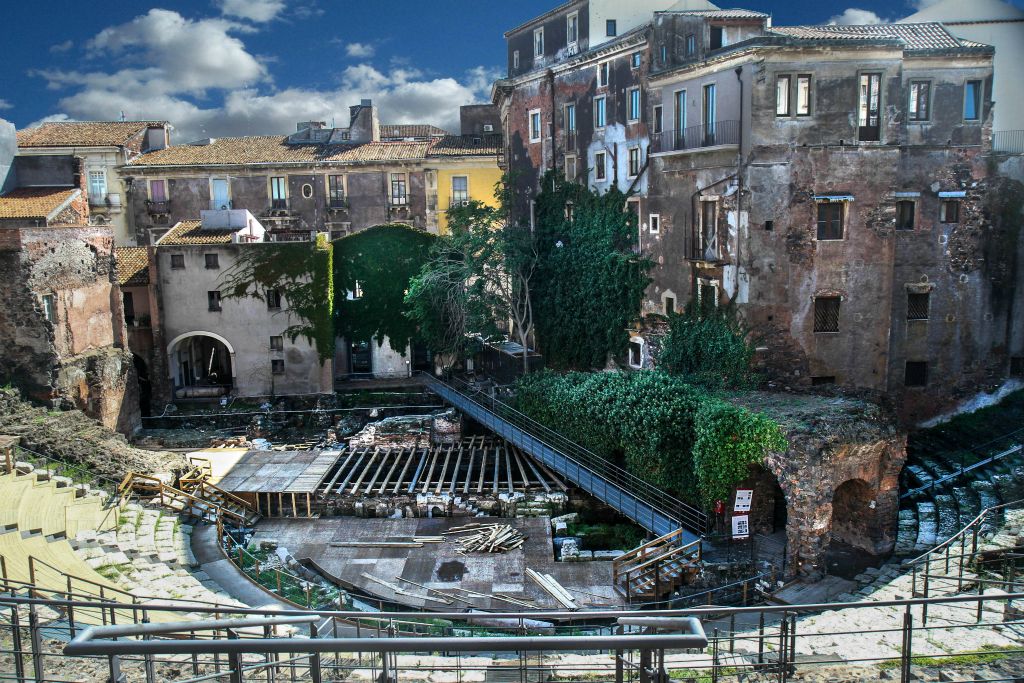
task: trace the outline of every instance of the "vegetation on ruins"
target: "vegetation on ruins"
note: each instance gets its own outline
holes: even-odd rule
[[[682,313],[669,315],[669,333],[665,336],[657,362],[660,370],[685,378],[688,382],[712,389],[731,388],[748,388],[756,382],[756,375],[750,366],[755,350],[732,307],[701,307],[692,301]]]
[[[373,227],[334,241],[334,291],[341,294],[335,298],[334,319],[336,335],[352,340],[366,340],[375,338],[381,346],[387,337],[392,348],[404,354],[411,340],[417,336],[417,324],[409,316],[410,308],[404,299],[412,278],[418,274],[429,257],[432,244],[436,239],[433,235],[406,225],[392,224]]]
[[[278,290],[282,296],[282,314],[287,313],[297,320],[283,332],[292,342],[300,336],[316,347],[321,364],[334,357],[335,333],[332,319],[334,298],[333,273],[333,247],[325,235],[319,235],[314,242],[271,243],[247,245],[237,250],[238,258],[234,265],[224,273],[221,292],[224,299],[252,297],[266,302],[269,290]]]
[[[431,348],[454,360],[464,349],[467,335],[480,335],[485,338],[499,335],[508,320],[512,325],[511,333],[524,348],[523,361],[527,363],[526,349],[534,329],[532,282],[537,266],[536,244],[532,233],[508,222],[507,185],[503,180],[496,188],[495,196],[500,200],[495,208],[474,200],[465,206],[456,206],[448,211],[449,233],[437,239],[423,268],[410,284],[406,301],[410,308],[410,318],[419,326],[419,335]]]
[[[627,195],[616,189],[602,194],[577,183],[568,182],[556,171],[544,175],[535,205],[535,229],[538,263],[531,290],[531,296],[537,332],[537,344],[549,368],[586,369],[605,367],[609,357],[622,355],[628,343],[627,327],[640,316],[643,293],[649,282],[650,261],[636,253],[638,230],[636,213],[626,210]]]
[[[684,378],[657,371],[559,374],[548,371],[524,376],[517,385],[516,404],[521,411],[598,454],[624,465],[630,472],[681,497],[709,507],[716,499],[727,499],[734,487],[748,475],[748,465],[762,462],[769,452],[786,449],[786,441],[779,425],[767,417],[727,402],[727,398],[688,383]]]

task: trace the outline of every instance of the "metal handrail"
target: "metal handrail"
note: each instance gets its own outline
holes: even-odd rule
[[[1013,506],[1024,506],[1024,499],[1009,502],[987,508],[983,510],[970,522],[956,534],[945,541],[926,552],[910,560],[905,561],[901,566],[910,567],[919,564],[924,561],[930,556],[943,551],[950,547],[982,523],[989,514],[996,511]]]
[[[440,383],[482,408],[501,418],[562,454],[576,464],[635,494],[649,504],[657,505],[663,513],[700,535],[704,535],[708,531],[709,518],[705,513],[683,502],[656,486],[639,478],[601,456],[585,448],[502,402],[461,380],[451,378],[445,381],[426,373],[419,372],[427,381]],[[473,395],[486,397],[486,403],[476,400]],[[465,390],[460,390],[456,383],[461,383]]]
[[[950,481],[955,480],[967,473],[986,466],[992,463],[1024,450],[1024,445],[1017,444],[1007,449],[992,455],[971,465],[966,467],[960,466],[955,472],[945,475],[922,486],[907,491],[900,495],[901,499],[910,498],[919,494],[933,489],[938,486]]]

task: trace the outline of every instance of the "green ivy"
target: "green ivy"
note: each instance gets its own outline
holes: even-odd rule
[[[271,242],[239,246],[237,262],[224,274],[221,285],[223,299],[253,297],[265,302],[268,290],[279,289],[284,297],[282,313],[287,312],[300,320],[285,330],[284,334],[293,342],[300,336],[316,347],[321,364],[333,358],[335,337],[332,317],[334,301],[333,268],[333,248],[326,235],[320,234],[314,242],[295,242],[287,243]]]
[[[647,274],[652,264],[635,253],[638,231],[636,214],[624,209],[628,196],[615,189],[601,195],[579,184],[567,182],[553,170],[542,179],[542,190],[536,197],[535,212],[538,265],[531,284],[531,297],[539,347],[549,367],[587,369],[604,367],[609,357],[623,354],[628,343],[627,327],[640,316],[643,293],[650,281]]]
[[[549,371],[521,377],[516,388],[516,405],[521,411],[576,442],[620,464],[637,476],[707,508],[718,498],[726,499],[734,486],[747,477],[749,464],[762,462],[769,452],[785,450],[787,444],[779,425],[767,417],[729,403],[727,397],[687,383],[681,378],[657,371],[557,374]]]
[[[380,346],[386,337],[393,348],[403,354],[411,341],[417,334],[416,322],[410,317],[405,298],[413,277],[418,274],[426,261],[435,236],[403,224],[374,226],[334,242],[334,288],[338,293],[335,310],[335,323],[337,334],[351,340],[367,340],[375,337]],[[357,282],[362,293],[359,299],[349,299],[346,293],[355,291]]]
[[[700,310],[692,304],[681,314],[669,315],[669,331],[664,340],[657,361],[659,369],[681,376],[689,382],[714,389],[723,388],[746,388],[756,383],[756,376],[751,367],[754,348],[731,308],[713,308],[709,310]]]

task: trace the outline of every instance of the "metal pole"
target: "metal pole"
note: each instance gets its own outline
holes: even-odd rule
[[[42,642],[38,618],[35,604],[29,605],[29,619],[30,637],[33,659],[33,668],[36,682],[45,680],[43,665],[43,653]]]
[[[144,666],[146,683],[155,683],[156,679],[155,672],[155,665],[152,655],[148,654],[144,656]],[[143,610],[142,624],[150,623],[147,611]],[[143,640],[150,640],[152,636],[147,635],[143,636]]]
[[[319,652],[312,652],[309,659],[310,675],[310,680],[314,683],[321,683],[321,661]],[[319,637],[319,630],[317,622],[311,622],[309,626],[310,632],[310,637],[315,640]]]
[[[712,683],[718,683],[719,663],[719,658],[718,654],[719,648],[719,632],[717,628],[713,629],[712,652],[712,672],[711,677]]]
[[[14,656],[17,680],[21,683],[26,682],[25,673],[25,668],[23,647],[20,622],[19,608],[15,604],[11,609],[11,620]]]
[[[908,605],[904,613],[903,628],[903,647],[901,653],[901,683],[909,683],[910,679],[911,654],[912,624],[912,615],[910,606]]]

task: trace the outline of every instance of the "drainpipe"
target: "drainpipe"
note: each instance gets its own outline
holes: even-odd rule
[[[551,139],[551,165],[549,170],[554,170],[556,166],[556,110],[555,79],[553,71],[549,69],[546,74],[548,81],[550,95],[551,113],[550,133]]]
[[[736,201],[737,223],[737,229],[735,253],[736,267],[736,296],[738,297],[740,285],[740,273],[741,261],[740,257],[742,237],[742,213],[743,171],[743,141],[744,100],[743,65],[735,68],[735,73],[739,87],[739,105],[737,169],[737,197]]]

